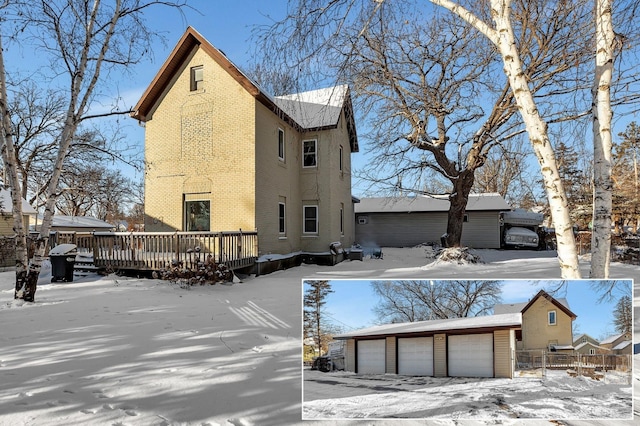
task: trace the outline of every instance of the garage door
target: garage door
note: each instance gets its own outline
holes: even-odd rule
[[[456,335],[448,337],[448,370],[449,376],[468,377],[493,377],[493,334],[476,334],[472,335]]]
[[[357,373],[363,374],[367,373],[372,374],[385,374],[385,342],[384,338],[379,340],[365,340],[357,341]]]
[[[433,337],[423,337],[419,338],[398,338],[398,374],[403,375],[428,376],[433,376]]]

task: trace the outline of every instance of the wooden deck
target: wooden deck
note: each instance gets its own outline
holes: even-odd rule
[[[163,269],[177,263],[188,269],[196,268],[199,262],[212,261],[218,264],[223,263],[233,270],[253,266],[258,256],[257,232],[229,231],[225,232],[95,232],[89,233],[59,232],[52,236],[52,246],[63,243],[72,243],[78,245],[78,251],[92,253],[94,265],[100,268],[115,270],[143,270],[150,271]]]

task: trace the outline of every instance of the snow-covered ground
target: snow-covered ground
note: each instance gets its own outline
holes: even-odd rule
[[[523,377],[512,379],[453,378],[413,377],[390,375],[357,375],[347,372],[323,373],[306,369],[304,373],[303,418],[309,419],[384,418],[485,419],[505,419],[524,418],[547,419],[632,419],[632,395],[629,374],[609,373],[600,381],[585,377],[569,377],[566,371],[547,370],[545,378]]]
[[[309,278],[557,278],[560,272],[552,252],[512,251],[478,251],[487,263],[479,265],[427,264],[423,249],[384,249],[384,260],[344,261],[334,267],[307,265],[258,277],[251,277],[242,283],[197,287],[187,290],[163,281],[109,276],[76,277],[73,283],[50,283],[48,272],[43,270],[35,304],[22,304],[13,300],[14,272],[8,271],[0,273],[0,425],[284,425],[301,423],[302,404],[301,333],[301,279]],[[640,306],[640,267],[614,263],[612,267],[612,278],[636,278],[635,305]],[[477,421],[433,420],[433,424],[481,424]],[[517,424],[520,420],[504,419],[501,424]],[[333,424],[337,422],[310,421],[304,424]],[[609,396],[603,396],[600,405],[610,404]],[[633,383],[640,386],[640,376],[636,372]],[[365,423],[384,425],[392,420]],[[584,276],[589,273],[586,262],[582,268]],[[353,419],[340,424],[361,424]],[[549,399],[549,410],[558,402]],[[605,421],[600,424],[618,424],[622,422]],[[504,399],[508,404],[509,396],[505,390]]]

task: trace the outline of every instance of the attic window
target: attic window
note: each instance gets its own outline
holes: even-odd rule
[[[190,72],[190,91],[198,91],[203,89],[203,66],[201,65],[199,66],[191,67]]]
[[[556,311],[554,310],[550,311],[548,311],[548,325],[556,325]]]

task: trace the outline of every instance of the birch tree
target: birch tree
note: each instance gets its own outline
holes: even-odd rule
[[[15,229],[17,238],[15,298],[34,302],[40,270],[45,254],[64,160],[69,153],[72,142],[82,122],[106,114],[92,115],[91,108],[100,96],[100,88],[109,73],[118,69],[122,71],[150,55],[148,48],[153,37],[158,37],[145,24],[142,13],[151,6],[163,5],[179,9],[186,6],[186,0],[174,2],[158,0],[118,0],[107,2],[99,0],[40,0],[26,4],[18,3],[11,5],[6,22],[10,22],[16,27],[15,38],[29,43],[32,48],[50,60],[51,82],[66,77],[66,106],[61,128],[56,138],[58,145],[51,177],[44,192],[46,197],[43,219],[33,259],[29,262],[27,258],[25,232],[20,223],[22,215],[20,193],[6,86],[6,67],[0,56],[0,77],[2,85],[0,96],[0,111],[2,115],[2,156],[12,194]],[[112,114],[122,114],[128,111],[117,111]]]

